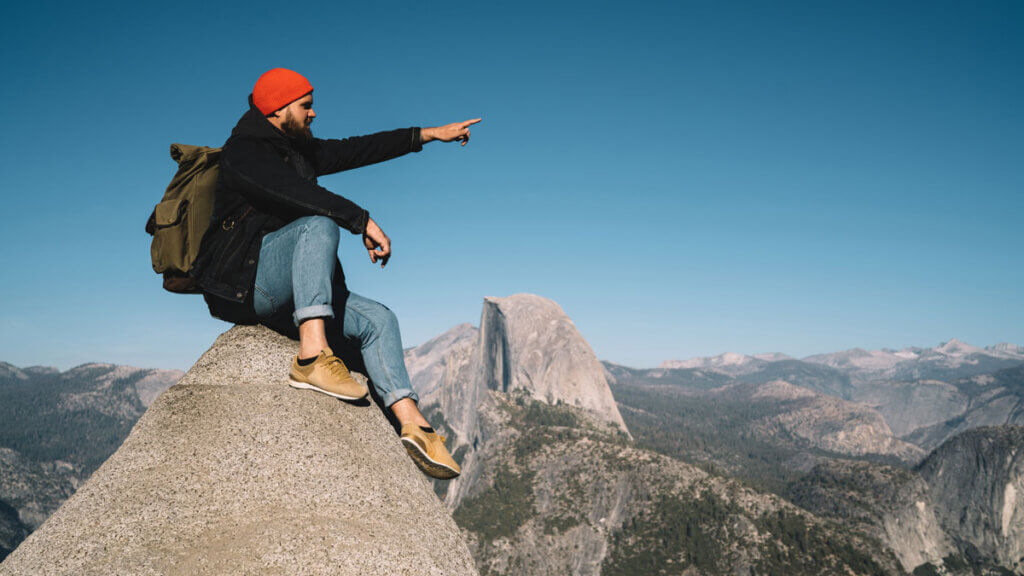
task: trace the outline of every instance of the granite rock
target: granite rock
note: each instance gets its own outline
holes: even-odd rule
[[[426,479],[409,458],[378,406],[346,403],[314,392],[290,389],[284,380],[295,343],[261,326],[237,326],[223,334],[180,381],[156,399],[118,451],[98,469],[78,491],[0,565],[0,574],[289,574],[390,575],[477,574],[460,531]]]

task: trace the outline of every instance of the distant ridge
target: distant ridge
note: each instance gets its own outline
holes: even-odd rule
[[[968,344],[954,338],[930,348],[909,347],[898,350],[887,349],[871,350],[856,348],[836,352],[812,355],[798,360],[807,363],[819,364],[844,371],[859,379],[895,379],[946,376],[952,371],[958,377],[991,371],[1024,362],[1024,346],[1004,342],[982,348]],[[665,360],[657,367],[664,369],[691,369],[708,370],[730,375],[740,375],[756,371],[771,363],[797,359],[781,353],[770,353],[750,355],[728,352],[716,356],[691,358],[683,360]]]

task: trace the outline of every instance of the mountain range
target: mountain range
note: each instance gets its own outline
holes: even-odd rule
[[[952,576],[1024,572],[1024,427],[1024,348],[1006,343],[979,349],[954,339],[935,347],[869,351],[857,349],[796,359],[782,354],[740,355],[665,361],[657,368],[640,369],[599,361],[571,320],[556,303],[532,294],[484,299],[479,327],[464,323],[405,353],[407,367],[428,419],[446,435],[464,474],[433,487],[464,533],[480,574],[944,574]],[[104,447],[113,449],[158,390],[181,375],[93,364],[67,371],[84,377],[79,385],[55,369],[20,369],[0,363],[0,400],[17,398],[35,388],[48,390],[11,412],[12,421],[30,429],[34,405],[47,414],[76,414],[77,422],[94,421],[114,430]],[[0,544],[22,539],[106,457],[48,441],[32,443],[30,430],[0,442]],[[40,489],[35,509],[8,489],[7,476]]]
[[[901,350],[872,350],[855,349],[812,356],[799,360],[780,354],[749,356],[731,353],[713,357],[663,362],[658,370],[644,372],[652,377],[673,378],[671,370],[692,370],[729,376],[743,381],[758,382],[776,378],[825,394],[866,405],[880,413],[894,435],[925,450],[931,450],[955,434],[975,427],[1004,424],[1024,424],[1024,391],[1019,386],[1024,355],[1024,347],[1006,342],[982,348],[953,339],[931,348],[905,348]]]
[[[972,376],[1018,365],[1024,361],[1024,346],[1002,343],[982,348],[953,339],[930,348],[909,347],[898,350],[887,349],[875,350],[854,349],[805,357],[799,361],[835,368],[855,381],[892,380],[951,379]],[[798,360],[782,353],[748,355],[732,353],[709,357],[697,357],[685,360],[666,360],[658,367],[670,369],[703,369],[733,375],[739,375],[757,371],[769,364]]]
[[[782,354],[734,355],[666,362],[654,369],[637,369],[604,362],[602,375],[592,371],[593,353],[557,304],[530,294],[485,299],[479,329],[464,324],[406,353],[407,365],[433,423],[450,435],[464,475],[435,489],[468,535],[480,574],[996,574],[1021,572],[1024,515],[1015,496],[1024,488],[1024,454],[1018,408],[1024,383],[1024,355],[1019,347],[1003,344],[983,350],[954,340],[933,348],[875,352],[849,351],[798,360]],[[603,400],[613,396],[615,411]]]

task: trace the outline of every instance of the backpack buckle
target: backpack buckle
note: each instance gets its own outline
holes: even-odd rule
[[[233,220],[224,220],[221,224],[222,229],[226,231],[231,230],[235,225],[235,221]]]

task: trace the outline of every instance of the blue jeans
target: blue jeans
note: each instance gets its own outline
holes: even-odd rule
[[[339,332],[344,339],[358,344],[366,371],[377,395],[387,407],[406,396],[418,402],[418,397],[412,388],[405,365],[398,321],[393,312],[384,305],[346,290],[336,280],[335,267],[340,233],[336,223],[324,216],[310,216],[300,218],[265,236],[262,242],[254,289],[254,308],[261,322],[276,329],[295,334],[290,326],[283,330],[283,318],[287,315],[296,328],[304,319],[325,318],[325,325],[330,332]],[[343,303],[342,318],[335,317],[335,306]]]

